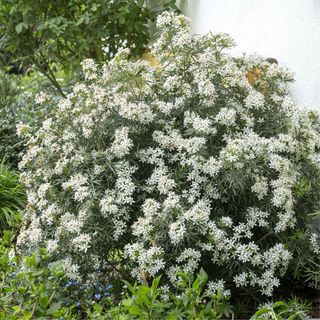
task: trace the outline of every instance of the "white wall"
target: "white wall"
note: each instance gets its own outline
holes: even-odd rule
[[[292,87],[292,94],[303,107],[320,109],[320,0],[181,0],[182,12],[192,19],[193,33],[203,34],[209,31],[217,32],[221,31],[229,33],[235,40],[238,46],[232,53],[237,54],[244,52],[249,53],[257,53],[263,56],[276,58],[280,65],[286,66],[295,73],[296,82]]]

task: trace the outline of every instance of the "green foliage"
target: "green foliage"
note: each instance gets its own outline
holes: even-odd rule
[[[195,279],[185,273],[179,273],[179,280],[175,288],[169,293],[164,292],[164,289],[159,285],[161,281],[161,277],[155,277],[150,286],[146,284],[142,285],[137,284],[132,285],[126,282],[127,292],[123,300],[116,306],[104,313],[102,308],[96,305],[91,315],[94,319],[146,319],[150,320],[163,319],[169,320],[182,319],[216,319],[229,318],[233,312],[227,298],[223,296],[220,292],[215,293],[209,292],[206,288],[208,277],[203,268],[198,274]]]
[[[148,23],[154,20],[157,13],[155,8],[149,8],[144,0],[132,1],[117,0],[113,1],[95,0],[72,0],[68,1],[60,0],[54,1],[40,0],[20,0],[12,2],[11,0],[1,0],[0,21],[1,27],[0,32],[3,49],[11,54],[11,60],[34,64],[35,68],[45,75],[59,91],[63,95],[63,91],[54,73],[56,64],[63,67],[67,72],[76,71],[79,67],[82,60],[86,58],[93,58],[100,62],[113,56],[119,48],[124,46],[130,48],[134,54],[140,54],[150,39]],[[174,7],[175,1],[159,0],[154,2],[163,8]]]
[[[185,273],[179,272],[175,287],[169,288],[161,285],[161,277],[155,277],[150,285],[146,284],[131,284],[125,281],[126,292],[119,302],[115,303],[108,293],[102,297],[103,291],[99,285],[99,293],[93,294],[94,290],[87,285],[84,290],[83,285],[75,281],[68,280],[59,265],[50,263],[51,259],[44,249],[39,250],[29,257],[21,257],[16,254],[14,245],[15,239],[15,232],[5,231],[3,236],[0,240],[0,320],[15,319],[90,319],[94,320],[133,319],[149,320],[154,319],[174,320],[183,319],[229,319],[233,314],[233,309],[229,302],[229,298],[222,295],[220,291],[212,292],[207,285],[208,276],[202,268],[195,278]],[[258,320],[304,319],[310,311],[310,303],[293,298],[287,302],[277,302],[271,305],[264,306],[257,311],[251,319]],[[93,279],[94,283],[99,284],[98,279]]]
[[[100,300],[100,294],[90,295],[90,290],[83,290],[79,287],[71,287],[70,282],[57,264],[50,264],[50,258],[44,249],[39,250],[29,257],[21,257],[16,254],[13,243],[15,236],[13,232],[5,231],[0,243],[0,319],[33,319],[37,318],[46,319],[128,319],[219,319],[228,317],[233,313],[227,298],[219,293],[211,293],[206,290],[208,276],[202,269],[195,279],[184,273],[179,273],[179,280],[176,287],[170,292],[159,285],[161,277],[154,278],[151,285],[132,285],[125,281],[127,292],[119,304],[110,307],[111,299],[105,296]]]
[[[14,233],[6,231],[0,242],[0,320],[11,319],[33,319],[43,317],[47,317],[42,319],[73,319],[72,314],[72,310],[74,306],[68,308],[63,306],[64,300],[61,296],[59,289],[65,280],[63,272],[59,268],[52,266],[48,267],[49,257],[43,250],[38,251],[31,256],[27,257],[22,260],[15,254],[12,242],[15,236]]]
[[[23,208],[25,204],[25,192],[23,187],[19,182],[19,175],[15,172],[11,170],[2,162],[0,165],[0,237],[2,234],[3,230],[20,220],[19,210]]]
[[[17,84],[18,78],[8,75],[3,72],[0,72],[0,153],[2,157],[6,157],[6,161],[16,166],[19,160],[19,155],[23,148],[21,140],[18,137],[16,133],[16,117],[15,108],[12,106],[15,104],[16,98],[21,92]]]
[[[292,283],[293,280],[296,280],[300,285],[304,283],[310,283],[310,286],[315,288],[315,289],[319,290],[320,286],[320,255],[314,253],[310,244],[310,232],[306,229],[298,229],[294,234],[286,239],[288,243],[288,247],[294,254],[294,258],[290,268],[288,283]],[[313,289],[309,288],[308,292],[311,293]],[[293,291],[290,287],[288,291]]]
[[[286,303],[282,301],[279,301],[272,304],[261,307],[251,318],[251,320],[265,320],[269,319],[276,320],[297,320],[301,319],[302,320],[306,318],[311,309],[310,304],[306,303],[295,298],[293,298]]]

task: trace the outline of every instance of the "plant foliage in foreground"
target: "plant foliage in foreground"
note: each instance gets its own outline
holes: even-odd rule
[[[175,289],[169,291],[169,287],[163,287],[159,286],[161,279],[160,277],[155,277],[150,286],[146,285],[130,284],[126,282],[127,292],[126,296],[120,301],[119,305],[112,308],[103,315],[103,308],[96,306],[95,311],[92,315],[98,319],[146,319],[150,320],[163,319],[169,320],[184,319],[216,319],[229,318],[232,313],[232,307],[229,303],[227,297],[225,297],[219,292],[214,293],[207,289],[207,284],[208,276],[203,269],[197,274],[195,280],[187,274],[182,272],[177,274],[178,280]]]
[[[164,319],[168,320],[189,319],[229,319],[233,316],[232,306],[228,303],[229,298],[223,295],[220,291],[212,292],[208,286],[208,275],[201,269],[195,278],[183,272],[177,273],[177,282],[171,290],[167,286],[159,285],[161,281],[160,277],[155,277],[150,286],[146,284],[140,285],[136,283],[132,285],[126,282],[126,292],[118,303],[113,302],[109,295],[103,296],[99,287],[95,295],[88,285],[69,281],[58,265],[51,265],[50,258],[44,250],[40,250],[28,257],[19,257],[14,254],[12,244],[14,233],[6,232],[0,242],[0,319],[7,320],[26,319],[95,319],[99,320],[116,319],[140,319],[151,320]],[[276,320],[285,319],[304,319],[310,310],[309,306],[294,299],[287,303],[281,302],[265,305],[255,313],[251,320],[270,319]]]
[[[142,282],[162,273],[163,281],[173,284],[179,271],[192,274],[202,267],[209,273],[210,287],[223,293],[229,289],[270,296],[289,270],[295,269],[303,276],[303,259],[309,259],[317,266],[319,262],[318,236],[309,230],[310,214],[319,210],[320,144],[319,126],[316,114],[299,109],[288,95],[287,85],[292,79],[288,71],[257,57],[233,58],[224,51],[234,45],[229,36],[222,34],[210,34],[200,37],[192,37],[186,17],[165,13],[158,18],[159,34],[152,48],[153,60],[132,62],[128,58],[128,50],[121,51],[107,64],[99,66],[92,60],[83,61],[85,81],[75,85],[71,93],[59,102],[56,111],[29,141],[28,150],[21,163],[21,177],[28,189],[28,202],[24,228],[20,235],[18,244],[23,251],[45,246],[57,261],[61,262],[70,278],[76,279],[98,273],[118,275],[129,273]],[[250,84],[246,76],[249,70],[260,69],[260,77]],[[303,234],[303,256],[296,258],[301,250],[300,241],[293,241],[298,234]],[[316,277],[310,277],[305,285],[316,285]]]

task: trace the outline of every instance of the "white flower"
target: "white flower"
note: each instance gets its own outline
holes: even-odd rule
[[[97,77],[97,72],[98,72],[96,63],[95,62],[93,59],[87,59],[83,61],[82,61],[81,65],[86,79],[91,80],[96,79]]]
[[[247,276],[248,276],[246,272],[242,272],[241,274],[237,275],[234,277],[234,281],[237,287],[244,286],[246,286],[248,282],[247,280]]]
[[[156,201],[153,199],[146,199],[143,204],[142,209],[143,212],[146,217],[150,217],[151,218],[157,214],[160,208],[160,204]]]
[[[259,109],[263,108],[265,100],[264,96],[259,92],[255,90],[251,90],[248,95],[244,101],[245,103],[245,107],[249,109]]]
[[[80,235],[72,239],[72,243],[77,250],[81,252],[87,252],[87,251],[90,246],[91,236],[88,234],[80,234]]]
[[[186,228],[183,222],[177,221],[178,222],[171,223],[169,229],[169,236],[171,240],[172,243],[176,245],[181,241],[183,240],[184,236],[186,233]]]
[[[199,133],[215,133],[216,131],[217,130],[211,126],[213,125],[212,120],[211,120],[207,118],[203,119],[199,116],[194,113],[190,113],[188,110],[185,114],[184,123],[185,126],[187,126],[191,125],[194,130]]]
[[[110,149],[113,154],[118,157],[122,157],[128,154],[133,145],[132,140],[128,138],[129,129],[125,127],[122,128],[115,131],[115,139],[113,143],[112,144]]]
[[[62,267],[66,274],[70,279],[79,280],[80,278],[79,271],[79,267],[78,265],[73,263],[72,260],[72,258],[68,257],[67,257],[62,260],[61,261]]]
[[[217,123],[228,126],[231,126],[235,124],[237,114],[236,110],[227,108],[222,108],[218,114],[216,115],[215,120]]]
[[[47,241],[46,248],[49,254],[50,253],[51,253],[58,249],[58,242],[57,240],[53,240],[51,239]]]
[[[201,253],[198,251],[194,249],[190,248],[186,248],[180,255],[177,259],[176,258],[177,263],[183,264],[183,268],[184,272],[189,273],[193,273],[194,271],[198,266],[199,261],[201,257]]]
[[[116,201],[112,192],[106,192],[105,196],[101,199],[100,203],[101,211],[104,215],[112,214],[113,215],[118,212],[119,209],[116,203]]]
[[[310,237],[310,241],[311,245],[312,248],[315,253],[320,254],[320,246],[319,235],[315,233],[312,233]]]
[[[252,189],[253,192],[256,193],[258,199],[260,200],[264,198],[267,195],[268,191],[268,182],[266,178],[257,176],[255,179],[255,182],[251,189]]]
[[[29,128],[30,129],[28,125],[24,124],[21,122],[16,125],[17,134],[18,136],[22,136],[28,132],[29,132]]]
[[[216,90],[214,85],[209,79],[203,80],[197,79],[201,81],[199,81],[197,82],[199,94],[204,96],[205,97],[209,97],[211,98],[215,96]]]
[[[221,279],[217,281],[209,281],[208,283],[208,287],[206,291],[208,295],[216,294],[219,292],[224,296],[229,296],[231,295],[231,291],[225,289],[225,281]]]
[[[43,104],[50,99],[50,95],[49,97],[46,93],[42,92],[39,92],[41,93],[36,94],[35,99],[35,103],[40,105]]]

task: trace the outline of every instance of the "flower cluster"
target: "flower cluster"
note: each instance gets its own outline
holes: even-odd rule
[[[296,226],[304,221],[297,210],[304,198],[296,195],[297,184],[304,178],[312,179],[312,172],[320,172],[320,137],[314,114],[299,109],[288,95],[287,84],[293,79],[286,69],[271,65],[262,58],[247,56],[235,59],[223,50],[232,46],[234,41],[224,34],[210,34],[200,37],[192,36],[187,18],[166,12],[158,20],[159,34],[152,48],[153,61],[130,61],[126,50],[121,51],[108,63],[100,67],[90,59],[83,63],[85,81],[75,85],[72,92],[60,101],[53,115],[29,141],[28,150],[20,164],[23,171],[21,178],[28,188],[28,204],[24,226],[18,242],[21,248],[30,250],[44,244],[56,258],[61,260],[69,276],[74,279],[89,273],[105,270],[111,265],[129,266],[133,276],[143,281],[159,273],[165,273],[173,282],[177,270],[192,273],[203,265],[213,270],[211,292],[222,289],[231,281],[236,286],[257,288],[269,296],[278,285],[293,257],[284,242],[286,237],[294,232]],[[258,83],[249,83],[247,76],[248,69],[260,69],[260,77]],[[316,184],[311,183],[309,188],[316,188]]]

